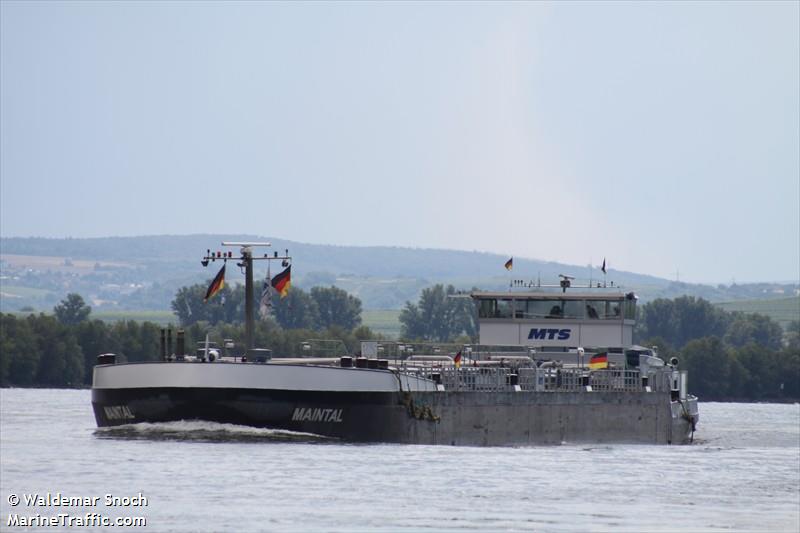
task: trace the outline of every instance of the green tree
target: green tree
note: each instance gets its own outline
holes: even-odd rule
[[[673,345],[673,341],[676,337],[677,324],[675,316],[675,307],[672,299],[659,298],[646,304],[639,309],[639,319],[636,326],[636,333],[638,338],[659,338],[667,340],[670,345]]]
[[[775,373],[778,378],[776,385],[777,385],[778,397],[782,399],[792,399],[796,402],[800,397],[800,349],[788,347],[775,353]]]
[[[139,335],[141,351],[137,358],[133,360],[140,361],[153,361],[160,360],[161,356],[160,351],[160,326],[152,322],[146,321],[139,324]]]
[[[361,317],[362,305],[359,299],[336,287],[332,286],[328,288],[320,287],[313,287],[309,294],[316,304],[318,312],[318,320],[316,324],[316,329],[324,330],[333,326],[337,326],[349,331],[361,324]]]
[[[441,283],[422,291],[418,304],[407,302],[400,315],[399,319],[402,325],[401,334],[404,338],[415,339],[424,339],[439,342],[445,342],[464,334],[474,338],[477,330],[477,322],[475,306],[470,298],[455,297],[457,290],[451,285],[444,287]]]
[[[139,323],[133,320],[116,322],[112,327],[112,336],[117,340],[118,354],[123,356],[125,360],[130,362],[141,361],[153,361],[160,359],[159,342],[160,329],[157,325],[150,322]],[[187,344],[187,349],[191,348]]]
[[[769,389],[773,388],[774,378],[773,358],[761,347],[753,343],[749,343],[734,350],[736,360],[744,370],[745,378],[740,388],[738,396],[745,398],[757,399],[761,399],[765,397]]]
[[[181,325],[188,326],[197,322],[205,321],[213,325],[220,323],[241,323],[244,319],[245,290],[243,284],[235,285],[233,289],[228,285],[205,303],[204,298],[211,280],[205,284],[197,284],[187,287],[180,288],[171,304],[171,308],[178,318]]]
[[[88,320],[78,324],[75,328],[75,333],[77,341],[80,346],[84,356],[84,375],[83,380],[84,384],[90,384],[92,381],[93,368],[97,361],[97,356],[103,353],[118,353],[119,351],[117,338],[111,334],[111,328],[104,322],[100,320]]]
[[[636,335],[642,338],[653,337],[662,337],[679,350],[692,340],[710,336],[724,337],[732,316],[703,299],[690,296],[683,296],[673,300],[657,299],[643,306],[641,325]]]
[[[800,353],[800,320],[791,321],[787,327],[786,334],[786,347],[790,350]]]
[[[289,291],[286,297],[281,298],[277,295],[273,296],[273,312],[275,319],[280,326],[285,329],[303,329],[312,330],[320,323],[319,312],[316,301],[307,293],[301,289],[293,287]]]
[[[31,326],[31,319],[19,319],[11,314],[0,314],[0,386],[30,386],[36,384],[36,375],[39,363],[40,355],[38,348],[36,336]]]
[[[691,388],[692,392],[703,398],[712,399],[725,399],[729,397],[729,380],[731,369],[730,355],[719,337],[711,336],[689,341],[681,351],[681,357],[691,377]]]
[[[36,317],[31,314],[28,318],[36,337],[36,345],[40,355],[36,376],[36,384],[56,387],[65,386],[78,386],[83,384],[84,376],[84,358],[81,348],[78,344],[70,327],[49,316],[41,315]]]
[[[424,322],[420,308],[417,305],[407,301],[399,316],[399,320],[401,324],[401,330],[400,337],[407,339],[425,339],[428,333],[427,326]]]
[[[752,378],[748,385],[747,398],[758,400],[784,400],[791,399],[796,400],[800,398],[800,352],[788,348],[772,351],[756,345],[750,344],[737,351],[737,356],[748,368]]]
[[[91,311],[90,307],[86,305],[82,297],[78,294],[74,293],[69,293],[67,297],[58,304],[54,309],[55,316],[60,323],[67,325],[72,325],[77,324],[87,319]]]
[[[782,345],[783,331],[780,325],[769,317],[761,314],[746,314],[737,312],[731,315],[735,317],[728,327],[724,339],[729,346],[740,347],[753,343],[771,350],[776,350],[780,349]]]
[[[738,357],[735,349],[728,347],[729,363],[729,370],[728,395],[731,399],[748,398],[748,389],[751,378],[751,374]]]

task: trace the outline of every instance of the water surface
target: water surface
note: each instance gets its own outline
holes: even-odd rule
[[[616,445],[497,448],[396,445],[349,445],[309,435],[199,422],[181,422],[96,429],[88,390],[2,389],[0,397],[0,530],[24,530],[7,524],[9,514],[39,515],[99,513],[108,516],[141,516],[147,520],[147,527],[111,528],[117,531],[191,532],[196,531],[626,531],[800,531],[800,405],[701,403],[701,419],[693,446]],[[8,496],[51,492],[70,497],[146,496],[147,507],[74,507],[10,506]]]

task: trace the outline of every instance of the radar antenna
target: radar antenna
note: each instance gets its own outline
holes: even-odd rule
[[[575,279],[575,277],[562,274],[559,274],[560,279],[561,277],[560,284],[561,289],[562,287],[562,292],[566,293],[566,289],[570,287],[571,285],[571,280]]]

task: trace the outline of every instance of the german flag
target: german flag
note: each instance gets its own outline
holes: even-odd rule
[[[453,360],[456,368],[460,368],[461,364],[462,357],[462,353],[460,350],[455,356]]]
[[[224,283],[225,271],[226,266],[224,263],[222,267],[209,286],[203,301],[206,302],[217,293],[224,288],[225,282]]]
[[[606,351],[593,355],[590,359],[588,367],[593,370],[604,369],[608,368],[608,360]]]
[[[513,258],[512,256],[504,265],[507,270],[512,270],[513,266]]]
[[[291,283],[291,264],[285,270],[272,278],[271,282],[272,286],[280,295],[281,299],[287,296]]]

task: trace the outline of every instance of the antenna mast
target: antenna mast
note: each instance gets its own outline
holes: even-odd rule
[[[279,256],[277,251],[272,256],[265,254],[261,257],[253,257],[252,247],[269,247],[272,243],[262,242],[235,242],[222,242],[221,245],[227,247],[240,247],[240,257],[236,258],[241,261],[236,265],[245,267],[245,332],[246,350],[248,351],[254,348],[254,319],[253,260],[282,260],[286,267],[291,260],[287,249],[285,255]],[[220,252],[212,253],[209,249],[201,261],[202,266],[207,266],[210,261],[234,259],[231,252],[224,253]]]

